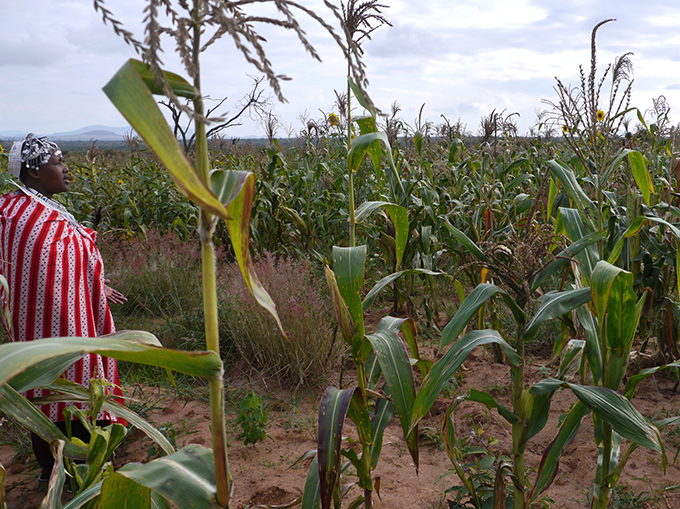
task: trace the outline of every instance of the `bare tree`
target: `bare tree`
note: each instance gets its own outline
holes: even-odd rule
[[[269,96],[263,97],[264,91],[261,87],[264,77],[258,78],[250,77],[253,81],[251,90],[237,103],[237,111],[229,117],[226,113],[220,115],[220,121],[207,130],[208,139],[221,135],[224,130],[228,128],[242,125],[241,119],[246,116],[260,120],[271,110],[272,102]],[[170,110],[173,124],[173,131],[175,136],[182,141],[185,152],[192,152],[195,146],[195,132],[191,131],[192,121],[189,117],[184,120],[186,110],[178,107],[170,100],[158,102]],[[210,119],[211,115],[215,115],[228,98],[226,97],[217,102],[214,107],[206,109],[205,115],[206,119]],[[210,96],[205,96],[204,101],[211,101]]]

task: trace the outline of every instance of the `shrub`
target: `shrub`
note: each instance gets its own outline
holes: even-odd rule
[[[256,272],[276,304],[278,313],[288,336],[284,339],[270,315],[257,304],[246,287],[237,266],[226,266],[220,280],[222,306],[225,310],[233,340],[245,360],[254,368],[272,373],[281,378],[301,384],[321,377],[333,366],[339,357],[340,346],[335,340],[334,328],[329,304],[323,297],[326,293],[325,286],[308,261],[297,261],[289,258],[277,260],[272,254],[267,254],[254,263]]]

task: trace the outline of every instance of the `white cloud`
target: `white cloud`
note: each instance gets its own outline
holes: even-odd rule
[[[521,113],[520,128],[524,131],[534,122],[534,110],[543,107],[541,100],[554,98],[555,75],[568,84],[578,85],[578,64],[589,70],[592,26],[608,17],[618,19],[599,28],[597,39],[599,73],[618,56],[631,50],[635,70],[634,99],[642,110],[650,107],[652,98],[664,93],[672,107],[671,116],[680,106],[680,87],[676,68],[680,57],[680,8],[675,0],[649,0],[641,11],[639,0],[598,1],[584,0],[482,0],[472,3],[459,0],[431,0],[427,2],[392,0],[382,14],[395,26],[379,28],[364,45],[371,97],[384,110],[395,100],[402,105],[402,117],[412,123],[424,102],[427,118],[439,123],[441,113],[454,120],[460,116],[470,130],[476,130],[481,116],[495,109]],[[124,125],[124,121],[100,90],[126,59],[136,55],[93,10],[91,3],[80,0],[26,0],[0,4],[0,18],[4,22],[0,37],[0,74],[0,130],[27,129],[43,132],[67,131],[91,124]],[[289,103],[276,105],[275,112],[283,117],[284,123],[299,126],[298,116],[305,111],[314,118],[333,107],[336,90],[345,91],[346,66],[343,55],[323,28],[302,14],[300,22],[324,61],[318,63],[306,54],[295,35],[271,26],[257,27],[267,40],[266,50],[275,70],[294,79],[281,85]],[[213,97],[229,97],[225,104],[230,110],[251,86],[247,73],[258,75],[227,38],[203,55],[203,91]],[[142,11],[145,1],[119,0],[105,4],[139,38],[143,38]],[[186,75],[174,52],[174,46],[168,42],[164,56],[165,68]],[[338,25],[320,0],[304,2]],[[258,134],[257,126],[251,122],[227,135]]]

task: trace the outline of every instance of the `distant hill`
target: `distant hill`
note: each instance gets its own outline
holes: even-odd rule
[[[92,125],[74,131],[53,133],[49,134],[39,133],[35,133],[41,136],[45,135],[52,140],[57,141],[89,141],[93,139],[104,141],[124,141],[124,135],[133,130],[129,127],[114,127],[99,125]],[[27,132],[13,130],[11,131],[0,131],[0,139],[12,139],[17,140],[27,136]]]

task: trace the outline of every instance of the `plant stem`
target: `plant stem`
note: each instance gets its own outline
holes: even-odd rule
[[[610,469],[610,465],[612,441],[612,429],[610,425],[606,423],[603,423],[603,434],[602,445],[603,449],[602,456],[602,464],[599,470],[600,478],[595,480],[598,482],[599,488],[598,498],[595,499],[593,504],[596,509],[605,509],[609,506],[610,490],[610,482],[608,479]]]
[[[229,508],[233,484],[228,463],[224,404],[223,377],[222,373],[209,379],[211,427],[217,494],[217,502],[220,507]],[[219,354],[219,338],[215,260],[214,246],[212,240],[215,222],[211,214],[201,210],[199,225],[202,259],[202,278],[206,343],[206,349]],[[201,31],[200,8],[201,0],[194,0],[193,23],[193,58],[196,71],[194,78],[194,85],[198,93],[194,100],[197,171],[202,181],[209,185],[209,170],[210,166],[205,123],[203,119],[204,111],[201,89],[199,60],[200,56],[200,39]]]
[[[357,368],[357,379],[358,387],[361,392],[363,405],[368,411],[368,398],[366,394],[367,380],[364,362],[356,362]],[[362,460],[364,463],[368,479],[371,480],[371,471],[372,461],[370,444],[366,443],[362,443]],[[372,509],[372,480],[371,485],[364,489],[364,509]]]
[[[352,139],[351,136],[351,98],[350,75],[351,70],[349,62],[348,60],[347,81],[347,156],[346,160],[349,180],[349,210],[350,232],[350,247],[355,247],[356,243],[355,236],[355,214],[354,191],[353,172],[350,166],[349,157],[349,153]]]
[[[526,486],[525,467],[525,457],[524,453],[525,447],[527,421],[530,417],[524,410],[524,406],[522,400],[525,389],[524,384],[524,368],[525,356],[523,334],[525,324],[518,321],[517,334],[517,341],[516,350],[520,358],[520,366],[511,369],[512,377],[513,407],[516,414],[519,418],[519,422],[512,425],[513,449],[513,468],[519,487],[514,485],[514,509],[524,509],[524,487]]]

